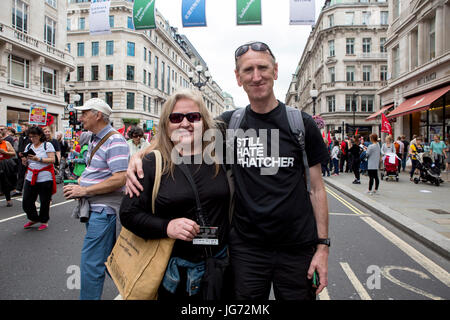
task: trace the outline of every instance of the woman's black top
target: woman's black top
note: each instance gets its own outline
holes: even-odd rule
[[[361,148],[356,144],[352,144],[352,146],[349,150],[350,154],[352,154],[354,163],[355,162],[359,162],[360,160]]]
[[[138,179],[144,188],[139,197],[124,196],[120,211],[120,219],[123,226],[140,237],[147,239],[167,238],[167,225],[171,220],[184,217],[195,221],[200,225],[196,215],[196,207],[195,194],[191,185],[179,167],[175,166],[173,176],[169,173],[162,176],[160,187],[155,204],[155,214],[152,213],[152,195],[155,173],[155,155],[151,152],[143,160],[144,179]],[[225,171],[221,167],[219,173],[215,176],[216,165],[209,165],[187,164],[197,187],[203,211],[211,227],[219,227],[218,233],[219,245],[210,246],[200,245],[194,245],[190,242],[178,240],[175,243],[172,255],[193,262],[199,262],[205,258],[205,247],[210,247],[213,255],[222,249],[226,243],[229,227],[229,220],[228,213],[230,192]]]

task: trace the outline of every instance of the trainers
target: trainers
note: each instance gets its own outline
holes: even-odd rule
[[[38,222],[33,222],[31,221],[27,223],[23,226],[25,228],[23,229],[28,229],[29,228],[33,225],[37,223]]]
[[[38,227],[38,231],[40,231],[44,230],[48,228],[48,225],[46,224],[41,224],[39,228]]]
[[[351,183],[356,184],[361,184],[359,180],[355,180]]]
[[[373,192],[371,191],[367,191],[365,192],[369,195],[373,195]]]

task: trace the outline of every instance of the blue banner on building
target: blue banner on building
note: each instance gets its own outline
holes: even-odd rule
[[[206,26],[206,22],[205,5],[206,0],[183,0],[182,5],[182,19],[183,27],[202,27]]]

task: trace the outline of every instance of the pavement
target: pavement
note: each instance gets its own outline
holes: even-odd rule
[[[333,187],[376,214],[388,221],[446,258],[450,260],[450,172],[443,172],[440,177],[445,181],[438,186],[420,182],[416,184],[410,181],[409,174],[410,168],[407,167],[405,172],[400,173],[398,182],[393,181],[380,180],[379,190],[373,195],[367,194],[369,181],[368,176],[361,175],[361,184],[351,184],[355,180],[353,173],[341,173],[337,176],[324,177],[325,183]]]

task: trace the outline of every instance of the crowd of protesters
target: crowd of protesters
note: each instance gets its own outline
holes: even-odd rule
[[[398,172],[405,172],[408,160],[412,161],[410,173],[411,182],[418,166],[418,162],[417,155],[422,152],[429,152],[435,164],[443,171],[450,172],[450,138],[448,134],[444,142],[439,135],[434,135],[433,140],[430,144],[425,143],[422,136],[414,135],[412,140],[408,141],[405,135],[399,136],[394,140],[393,135],[387,135],[383,143],[377,134],[371,134],[367,139],[360,135],[356,135],[352,137],[345,136],[344,140],[334,138],[329,142],[327,138],[323,138],[329,153],[329,161],[322,164],[322,176],[337,176],[341,173],[353,173],[355,177],[353,184],[361,184],[360,178],[361,174],[369,176],[369,188],[367,192],[371,194],[375,193],[378,189],[379,183],[379,172],[383,167],[383,161],[386,155],[393,154],[398,158]],[[375,188],[372,192],[372,186],[375,182]]]

